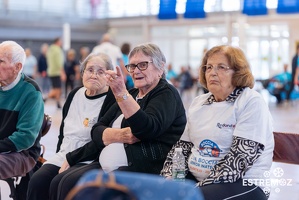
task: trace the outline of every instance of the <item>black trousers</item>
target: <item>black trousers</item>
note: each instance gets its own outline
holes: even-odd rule
[[[67,195],[69,192],[76,184],[82,175],[88,171],[94,169],[99,169],[101,168],[99,162],[94,162],[90,164],[79,165],[79,164],[73,166],[67,170],[55,176],[52,181],[50,186],[49,193],[50,200],[64,200]]]
[[[48,200],[49,198],[49,190],[50,184],[53,178],[57,175],[60,168],[55,165],[49,164],[45,164],[39,169],[34,173],[29,182],[28,186],[27,195],[27,199],[30,200],[36,200],[41,199]]]
[[[245,186],[243,184],[243,180],[241,179],[236,182],[232,183],[223,183],[213,184],[205,186],[200,187],[203,194],[205,198],[205,200],[228,199],[233,200],[265,200],[269,199],[267,197],[260,187],[256,186],[257,185]]]
[[[261,188],[253,184],[249,186],[250,185],[243,185],[243,179],[239,179],[237,182],[231,183],[222,183],[212,184],[205,186],[200,187],[201,191],[202,192],[205,199],[206,200],[223,200],[227,199],[232,200],[267,200],[268,198],[265,194]],[[186,178],[198,182],[189,172]]]
[[[49,200],[51,195],[51,199],[56,199],[58,187],[57,181],[66,174],[70,173],[78,168],[83,167],[81,166],[86,166],[86,164],[80,163],[70,168],[64,172],[60,174],[59,175],[59,171],[60,167],[57,166],[52,164],[45,164],[38,170],[34,173],[29,182],[27,194],[27,200]],[[52,187],[55,191],[55,193],[50,193],[52,192],[48,189]],[[57,184],[56,186],[55,188],[55,184]],[[73,183],[76,184],[76,182]]]

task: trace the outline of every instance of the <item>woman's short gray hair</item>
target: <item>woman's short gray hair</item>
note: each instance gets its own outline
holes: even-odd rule
[[[84,70],[85,69],[87,64],[92,58],[97,57],[101,58],[104,61],[106,70],[114,70],[114,68],[112,64],[112,62],[110,58],[107,54],[101,53],[90,53],[84,60],[80,65],[80,70],[82,74]]]
[[[148,56],[152,58],[153,64],[156,68],[163,71],[162,78],[165,79],[166,65],[165,67],[166,59],[163,53],[158,46],[152,43],[143,43],[145,44],[141,44],[133,48],[131,52],[129,54],[129,58],[130,58],[139,52],[143,53],[146,56]]]

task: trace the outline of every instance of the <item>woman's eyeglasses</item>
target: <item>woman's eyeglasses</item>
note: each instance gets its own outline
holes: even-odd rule
[[[135,72],[133,71],[137,68],[136,67],[141,71],[143,71],[147,69],[148,68],[148,64],[154,62],[152,61],[145,61],[135,64],[129,64],[125,65],[126,68],[129,73]]]
[[[89,76],[92,76],[94,74],[99,77],[105,75],[105,71],[101,69],[95,70],[92,68],[86,68],[88,69],[84,69],[84,73]]]
[[[213,68],[216,72],[226,72],[230,69],[231,69],[230,67],[225,65],[226,64],[219,64],[214,66],[210,64],[206,65],[203,66],[203,71],[206,73],[208,73],[212,71]]]

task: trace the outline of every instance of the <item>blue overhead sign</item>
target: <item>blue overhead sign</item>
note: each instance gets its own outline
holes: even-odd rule
[[[176,0],[160,0],[160,4],[158,18],[161,19],[175,19],[177,18],[177,14],[175,10],[176,8]]]
[[[205,0],[187,0],[186,5],[186,10],[184,14],[184,18],[204,18],[206,17],[204,9],[204,6]]]
[[[297,0],[278,0],[277,11],[277,13],[284,14],[292,13],[296,13],[299,12],[299,1]]]
[[[267,15],[268,13],[268,11],[266,5],[266,0],[244,0],[244,3],[242,13],[248,15],[252,16],[259,15]]]

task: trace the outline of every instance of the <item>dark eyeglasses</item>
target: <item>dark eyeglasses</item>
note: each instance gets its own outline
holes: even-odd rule
[[[145,61],[135,64],[129,64],[125,65],[126,68],[129,73],[135,72],[133,71],[137,68],[136,67],[141,71],[143,71],[147,69],[148,68],[148,64],[154,62],[152,61]]]

